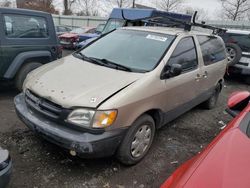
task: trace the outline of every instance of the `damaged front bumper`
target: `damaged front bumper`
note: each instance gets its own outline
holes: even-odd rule
[[[30,110],[25,101],[25,97],[23,93],[22,93],[15,97],[14,101],[17,115],[29,128],[40,135],[47,140],[55,144],[71,151],[75,151],[78,156],[86,158],[93,158],[109,156],[114,154],[116,150],[123,138],[127,130],[128,129],[117,129],[110,131],[105,131],[101,133],[92,133],[85,131],[81,131],[73,129],[68,126],[59,124],[53,121],[51,121],[45,117]]]

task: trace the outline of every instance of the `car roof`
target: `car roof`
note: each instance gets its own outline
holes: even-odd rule
[[[166,27],[162,27],[158,26],[157,27],[147,26],[138,26],[134,27],[135,26],[131,27],[123,27],[119,29],[130,30],[134,30],[150,32],[160,33],[165,34],[173,35],[188,34],[186,33],[197,35],[208,35],[210,36],[211,34],[205,32],[195,31],[196,30],[187,31],[181,28]]]
[[[227,30],[227,33],[231,33],[240,34],[246,35],[250,34],[250,31],[244,30]]]
[[[25,14],[25,13],[30,14],[45,15],[48,16],[46,15],[51,15],[51,14],[46,12],[34,10],[25,9],[17,8],[0,8],[0,14],[1,12],[4,13],[16,13],[16,14],[20,13]]]

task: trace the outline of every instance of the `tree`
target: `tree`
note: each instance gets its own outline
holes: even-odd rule
[[[196,10],[197,12],[197,17],[196,15],[197,20],[204,21],[204,20],[208,20],[208,11],[204,9],[200,8],[195,8],[195,9],[192,7],[185,7],[182,12],[185,14],[192,15],[193,15]]]
[[[131,8],[133,5],[133,0],[101,0],[103,1],[99,1],[99,3],[101,11],[102,12],[106,15],[105,16],[109,15],[112,9],[115,8]]]
[[[76,7],[73,9],[77,10],[77,15],[82,16],[97,16],[98,14],[98,9],[97,0],[78,0],[74,3],[73,7]]]
[[[106,0],[107,2],[108,3],[112,5],[110,6],[122,8],[125,7],[125,8],[132,7],[132,2],[133,4],[132,0]]]
[[[4,2],[0,2],[0,7],[11,7],[12,4],[11,1],[7,0],[2,1]]]
[[[228,19],[233,20],[242,20],[248,13],[250,9],[250,0],[221,0],[223,11],[224,16]]]
[[[157,1],[156,2],[156,6],[159,8],[164,10],[168,12],[175,11],[176,11],[180,8],[182,7],[179,7],[183,4],[184,0],[159,0]]]
[[[53,14],[57,14],[58,12],[56,11],[54,6],[52,0],[28,0],[26,1],[18,2],[18,8],[22,8],[36,10],[47,12]]]
[[[64,15],[71,15],[72,13],[72,9],[71,11],[72,5],[77,1],[75,0],[63,0],[64,11],[63,12]]]

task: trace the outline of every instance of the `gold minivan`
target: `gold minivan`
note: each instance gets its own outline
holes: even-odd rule
[[[116,30],[107,35],[100,38],[84,48],[66,57],[36,69],[28,75],[24,83],[23,92],[15,97],[15,103],[16,111],[21,120],[31,129],[46,139],[70,151],[72,155],[92,158],[108,156],[115,154],[122,163],[129,165],[136,164],[145,156],[151,145],[155,135],[154,131],[197,105],[202,103],[208,110],[215,106],[220,92],[223,86],[223,78],[227,63],[226,51],[222,39],[216,35],[193,31],[186,31],[182,29],[162,27],[124,27]]]

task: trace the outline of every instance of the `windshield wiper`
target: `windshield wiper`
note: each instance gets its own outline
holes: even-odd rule
[[[92,58],[94,59],[100,63],[104,64],[104,65],[115,69],[122,70],[130,72],[133,72],[132,69],[126,66],[118,64],[109,60],[105,59]]]
[[[97,59],[92,57],[89,57],[85,55],[80,52],[76,53],[75,53],[79,58],[79,55],[81,59],[89,62],[103,66],[105,66],[105,64]]]

